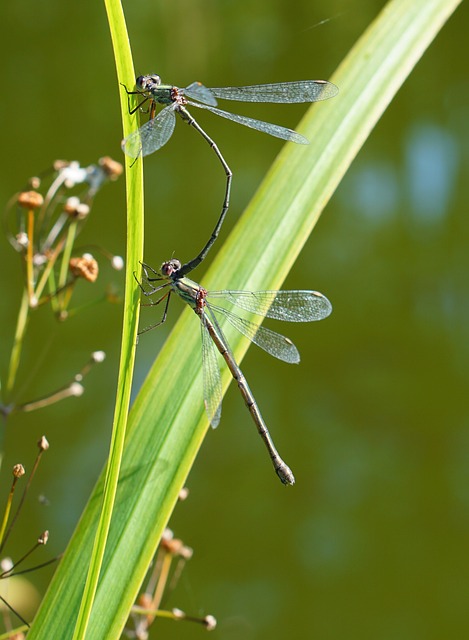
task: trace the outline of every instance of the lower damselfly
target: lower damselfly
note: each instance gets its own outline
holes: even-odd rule
[[[142,126],[124,139],[121,144],[125,154],[132,158],[149,155],[164,146],[173,134],[176,120],[176,113],[189,125],[196,129],[213,150],[222,165],[226,178],[225,192],[221,213],[209,240],[196,258],[182,268],[188,267],[181,275],[185,274],[197,266],[204,258],[217,238],[229,207],[232,172],[214,140],[203,129],[187,109],[187,105],[207,110],[221,117],[279,138],[301,144],[309,144],[307,138],[289,128],[221,110],[217,106],[217,98],[221,99],[254,103],[304,103],[321,101],[334,97],[338,92],[338,88],[330,82],[321,80],[310,80],[235,87],[208,88],[199,82],[195,82],[184,88],[162,83],[160,76],[154,74],[141,76],[136,79],[136,91],[130,91],[123,84],[128,96],[135,95],[141,98],[137,106],[128,110],[132,114],[148,105],[149,120]],[[156,109],[159,104],[164,107],[157,115]]]
[[[165,323],[171,295],[173,291],[199,315],[201,327],[204,404],[211,426],[217,428],[221,416],[222,386],[216,351],[220,352],[237,384],[270,456],[276,473],[284,485],[293,485],[295,481],[292,471],[279,455],[253,395],[235,359],[218,320],[217,315],[225,319],[241,333],[270,354],[288,363],[298,363],[300,358],[297,348],[288,338],[260,325],[261,320],[251,321],[213,302],[223,301],[261,317],[294,322],[306,322],[324,319],[332,312],[332,306],[328,299],[320,293],[306,290],[260,291],[255,292],[230,290],[218,291],[208,291],[195,282],[181,275],[181,262],[175,258],[163,263],[159,273],[143,262],[142,281],[137,281],[144,295],[150,299],[147,306],[155,306],[165,301],[163,316],[160,321],[144,329],[141,334]],[[162,292],[166,288],[170,288],[155,300],[150,300],[153,295]]]

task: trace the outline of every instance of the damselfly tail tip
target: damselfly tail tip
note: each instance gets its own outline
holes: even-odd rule
[[[275,468],[277,474],[284,485],[289,486],[287,485],[293,486],[295,483],[295,478],[290,468],[282,460],[282,463],[278,464]]]
[[[290,141],[294,142],[295,143],[305,145],[309,145],[310,143],[309,139],[302,135],[296,132],[292,132],[292,137],[291,135]]]

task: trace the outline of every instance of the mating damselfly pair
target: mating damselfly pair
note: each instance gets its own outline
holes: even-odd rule
[[[160,321],[144,329],[143,333],[165,322],[171,294],[175,293],[194,310],[200,319],[202,346],[203,389],[206,412],[213,428],[219,424],[221,413],[222,387],[216,351],[220,352],[237,384],[271,458],[276,473],[285,485],[292,485],[295,481],[292,471],[279,455],[252,393],[234,357],[217,316],[223,318],[253,342],[272,355],[288,363],[299,363],[299,353],[290,339],[260,325],[263,317],[292,322],[308,322],[326,318],[333,309],[327,297],[315,291],[208,291],[185,276],[202,262],[218,236],[229,206],[232,172],[216,144],[189,113],[185,105],[202,108],[227,119],[282,139],[308,145],[308,140],[294,130],[217,109],[217,98],[249,102],[294,103],[319,101],[335,96],[338,91],[337,86],[325,81],[302,81],[240,87],[208,88],[196,82],[183,89],[170,85],[162,84],[159,75],[137,77],[136,90],[126,94],[140,96],[141,100],[132,113],[148,104],[149,121],[121,142],[124,153],[133,158],[150,154],[162,147],[172,135],[176,120],[175,113],[198,131],[214,151],[223,167],[226,177],[225,194],[221,213],[209,240],[197,256],[183,265],[175,258],[163,263],[159,273],[147,264],[142,264],[142,281],[136,279],[144,295],[149,299],[148,306],[156,306],[165,301],[163,314]],[[217,304],[216,301],[224,301],[258,316],[256,321],[249,320]],[[156,116],[156,105],[165,106]],[[152,296],[162,293],[155,301]]]

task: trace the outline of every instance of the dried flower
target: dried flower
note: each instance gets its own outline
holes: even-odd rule
[[[86,218],[90,212],[90,208],[88,204],[80,202],[79,197],[73,196],[68,198],[62,210],[66,213],[71,217],[78,218],[76,219],[82,220]]]
[[[39,536],[38,540],[38,544],[44,545],[47,544],[49,536],[49,532],[50,531],[46,530]]]
[[[98,276],[99,270],[98,264],[91,254],[87,253],[80,257],[71,258],[68,266],[75,277],[81,277],[90,282],[95,282]]]
[[[20,206],[29,209],[36,209],[42,206],[43,202],[43,196],[36,191],[27,191],[19,194],[17,201]]]
[[[44,436],[42,436],[38,442],[38,446],[41,451],[46,451],[49,447],[49,443],[46,437]]]
[[[123,165],[108,156],[99,159],[99,164],[110,180],[115,180],[122,174],[123,170]]]
[[[25,470],[22,464],[15,464],[13,468],[13,475],[15,478],[19,478],[23,476],[25,474]]]

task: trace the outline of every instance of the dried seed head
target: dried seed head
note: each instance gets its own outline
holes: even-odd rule
[[[64,205],[63,208],[64,212],[71,214],[74,214],[78,205],[80,204],[80,199],[76,196],[71,196],[66,200]]]
[[[32,189],[36,189],[35,190],[39,188],[41,184],[41,180],[39,177],[35,176],[34,176],[30,178],[29,183],[29,185]]]
[[[123,170],[123,165],[108,156],[99,159],[99,164],[110,180],[115,180],[122,174]]]
[[[53,164],[53,168],[55,171],[59,171],[69,166],[71,162],[64,160],[57,159]]]
[[[179,553],[180,556],[186,560],[188,560],[192,558],[194,552],[192,548],[189,547],[184,545],[181,549]]]
[[[87,204],[80,202],[79,197],[73,196],[68,198],[62,210],[66,213],[71,217],[81,220],[85,219],[88,215],[90,211],[90,207]]]
[[[143,593],[139,595],[137,600],[137,604],[143,608],[149,609],[152,608],[152,596],[147,593]]]
[[[113,256],[111,260],[111,264],[113,268],[114,269],[118,271],[122,270],[124,266],[124,262],[123,257],[115,255],[117,256]]]
[[[16,235],[16,240],[19,246],[25,249],[26,249],[29,243],[29,240],[27,235],[26,232],[21,232]]]
[[[173,531],[170,528],[166,527],[162,535],[162,541],[168,541],[172,539],[173,539],[174,535]]]
[[[215,617],[211,615],[207,615],[204,619],[203,621],[205,626],[208,631],[210,631],[216,628],[217,624],[216,618]]]
[[[73,215],[75,212],[77,207],[80,203],[80,199],[76,196],[71,196],[66,200],[63,208],[64,212],[68,213]]]
[[[189,490],[187,487],[183,487],[180,491],[178,495],[178,499],[179,501],[183,501],[186,500],[189,494]]]
[[[27,191],[19,194],[17,202],[22,207],[29,209],[36,209],[43,205],[43,196],[36,191]]]
[[[182,610],[177,608],[173,608],[172,611],[172,613],[175,619],[183,619],[187,616],[186,615]]]
[[[13,468],[13,475],[15,478],[19,478],[21,477],[25,474],[25,470],[22,464],[15,464]]]
[[[72,272],[75,277],[81,277],[90,282],[95,282],[98,276],[99,271],[98,264],[91,254],[87,253],[80,257],[71,258],[69,264],[70,271]]]
[[[14,566],[14,564],[11,558],[9,557],[4,557],[0,562],[0,568],[4,574],[12,570]]]
[[[37,444],[38,446],[41,451],[45,451],[49,448],[49,444],[48,441],[45,436],[42,436],[38,442]]]
[[[84,388],[79,382],[74,382],[70,384],[69,389],[70,395],[75,397],[79,397],[83,394],[85,389]]]
[[[87,169],[80,166],[79,162],[75,161],[71,161],[73,162],[66,163],[65,166],[60,169],[63,183],[66,188],[70,189],[77,185],[77,184],[81,184],[86,181],[87,177]]]
[[[47,544],[49,536],[49,532],[50,531],[46,530],[39,536],[38,540],[38,544],[42,544],[43,545]]]
[[[161,543],[161,547],[173,555],[178,555],[183,546],[182,540],[175,538],[168,539],[162,538]]]
[[[76,210],[76,216],[79,220],[83,220],[84,219],[89,215],[90,209],[89,205],[88,205],[84,203],[80,203]]]
[[[47,254],[43,253],[35,253],[33,256],[33,265],[35,266],[40,267],[47,263],[49,259],[49,255],[46,255],[50,253],[51,252],[47,252]]]
[[[162,538],[161,542],[161,546],[169,553],[175,556],[179,556],[187,560],[191,558],[193,554],[193,550],[189,547],[185,546],[182,540],[177,538],[167,539]]]

